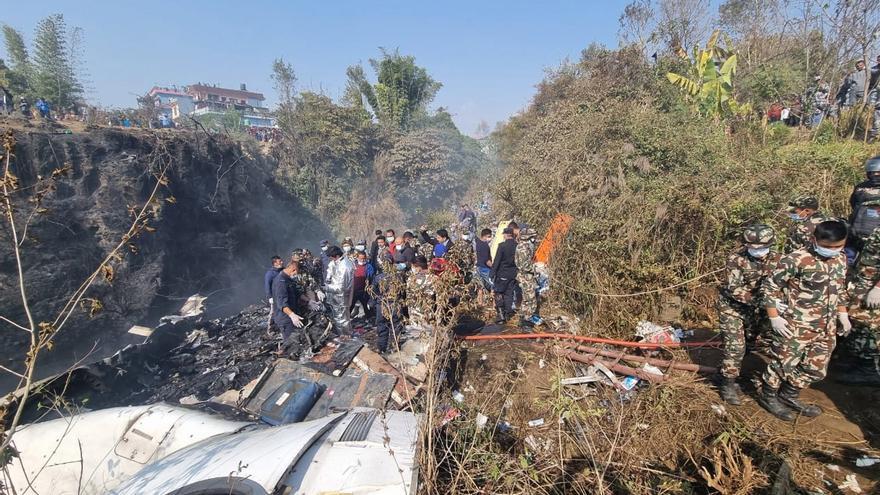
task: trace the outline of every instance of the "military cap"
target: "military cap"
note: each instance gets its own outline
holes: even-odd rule
[[[531,239],[537,236],[537,234],[535,230],[531,228],[524,228],[520,230],[520,238],[525,239]]]
[[[765,224],[753,224],[745,228],[743,232],[743,241],[746,245],[755,246],[764,246],[771,245],[775,239],[775,232],[773,228]]]

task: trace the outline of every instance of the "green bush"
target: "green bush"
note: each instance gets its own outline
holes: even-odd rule
[[[660,294],[623,298],[598,297],[593,294],[629,294],[667,287],[721,268],[742,227],[756,221],[771,223],[782,233],[790,227],[783,208],[795,194],[815,193],[828,213],[847,216],[847,199],[854,184],[861,179],[861,163],[875,152],[875,146],[847,139],[812,140],[812,133],[774,124],[766,128],[767,139],[756,139],[757,126],[747,123],[732,129],[724,123],[698,117],[684,109],[676,109],[652,96],[664,94],[663,82],[641,59],[626,52],[603,52],[585,57],[576,66],[545,79],[531,108],[514,118],[496,135],[507,172],[495,192],[513,214],[543,230],[559,211],[572,215],[576,221],[551,263],[556,299],[567,308],[591,316],[594,331],[612,334],[630,332],[636,319],[657,317]],[[682,288],[681,295],[694,297]]]

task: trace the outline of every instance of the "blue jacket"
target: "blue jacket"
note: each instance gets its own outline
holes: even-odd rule
[[[272,285],[273,281],[277,275],[281,270],[280,268],[276,269],[277,268],[271,267],[264,275],[264,291],[268,299],[273,297]]]

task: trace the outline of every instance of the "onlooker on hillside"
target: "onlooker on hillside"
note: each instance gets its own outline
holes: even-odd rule
[[[870,82],[870,75],[866,69],[865,60],[858,60],[855,64],[855,70],[847,75],[842,84],[836,98],[840,107],[850,107],[865,101],[866,91]]]
[[[10,115],[14,110],[14,105],[13,96],[6,87],[0,85],[0,111],[5,115]]]

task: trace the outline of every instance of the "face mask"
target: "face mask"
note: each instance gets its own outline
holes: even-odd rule
[[[842,252],[842,248],[830,249],[832,248],[826,248],[818,245],[814,245],[814,250],[816,254],[822,257],[827,258],[834,258]]]
[[[349,253],[351,250],[351,246],[343,246],[343,250],[345,253]]]
[[[363,245],[358,245],[354,248],[358,251],[362,251],[361,252],[365,251],[365,246]]]
[[[358,260],[358,264],[362,266],[365,265],[366,265],[366,261],[364,260]]]
[[[766,257],[770,251],[770,247],[765,247],[761,248],[748,248],[748,254],[754,258],[758,258],[758,259]]]
[[[468,241],[472,240],[471,239],[471,236],[466,234],[462,236],[463,240]]]
[[[403,245],[396,245],[395,248],[398,251],[403,251],[404,247]]]
[[[402,271],[406,269],[406,264],[404,263],[397,263],[395,266],[398,271]]]
[[[388,236],[385,238],[388,244],[390,244],[394,242],[394,237]]]
[[[799,222],[803,221],[803,220],[799,214],[797,213],[789,213],[789,217],[794,221],[797,222]]]
[[[321,249],[322,252],[326,252],[328,248],[327,246],[322,246]]]

